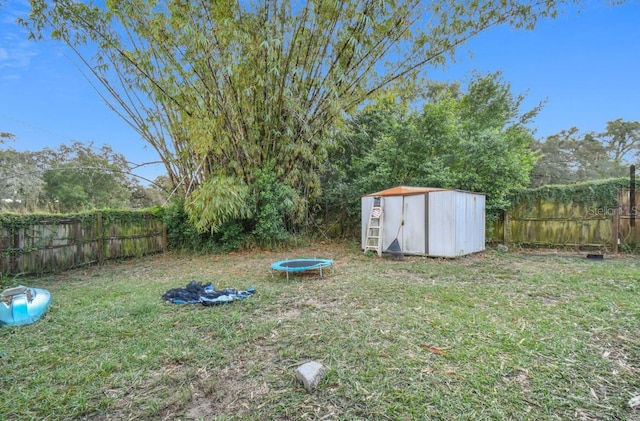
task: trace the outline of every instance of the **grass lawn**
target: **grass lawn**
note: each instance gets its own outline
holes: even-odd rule
[[[53,298],[49,313],[33,325],[0,329],[0,419],[77,419],[98,420],[143,419],[220,420],[480,420],[640,420],[640,408],[631,408],[630,399],[640,394],[640,259],[636,256],[607,256],[601,261],[586,259],[586,253],[538,251],[499,253],[493,250],[457,259],[409,257],[401,261],[364,255],[356,245],[330,244],[282,252],[254,252],[213,255],[167,254],[31,279],[2,278],[3,288],[17,283],[50,289]],[[165,304],[160,297],[168,289],[185,286],[189,281],[212,282],[218,288],[256,288],[256,294],[245,300],[217,306]],[[334,258],[336,266],[320,280],[316,272],[287,278],[280,272],[271,277],[270,264],[277,260],[298,257]],[[311,359],[323,363],[329,371],[314,394],[309,394],[295,378],[295,368]]]

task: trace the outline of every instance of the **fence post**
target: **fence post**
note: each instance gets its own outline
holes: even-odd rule
[[[619,237],[620,215],[620,205],[614,209],[612,217],[612,225],[611,229],[612,233],[612,249],[613,253],[617,254],[619,250],[619,244],[618,246]],[[620,196],[620,192],[618,192],[618,196]]]
[[[97,215],[96,227],[97,241],[97,248],[98,260],[99,264],[102,264],[104,260],[104,241],[103,220],[103,216],[102,212],[98,212]]]
[[[168,247],[168,233],[166,228],[163,222],[162,227],[162,252],[166,252]]]
[[[12,243],[9,258],[9,274],[15,274],[19,273],[18,269],[18,265],[17,252],[20,248],[20,236],[18,230],[12,226],[9,232],[10,232],[11,241]]]
[[[2,255],[3,247],[3,242],[4,244],[2,233],[3,233],[2,226],[0,226],[0,280],[4,272],[3,267],[3,263],[4,259]]]
[[[508,245],[510,239],[509,238],[509,215],[508,210],[504,210],[503,215],[503,243],[504,245]]]
[[[629,197],[630,201],[629,207],[630,211],[630,217],[629,224],[631,228],[635,228],[635,220],[636,198],[636,184],[635,169],[636,171],[635,165],[630,165],[630,193]]]

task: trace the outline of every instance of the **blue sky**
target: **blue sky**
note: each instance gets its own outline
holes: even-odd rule
[[[543,100],[546,104],[532,126],[536,131],[536,137],[541,138],[575,126],[583,132],[604,131],[607,122],[620,118],[630,121],[640,121],[640,1],[630,1],[621,6],[611,7],[601,2],[588,2],[579,14],[575,10],[563,14],[556,19],[541,22],[534,31],[516,31],[505,27],[492,29],[473,39],[459,50],[457,62],[443,70],[427,71],[427,78],[444,81],[463,81],[473,69],[484,73],[502,71],[504,80],[510,83],[515,94],[527,93],[523,111],[530,109]],[[16,140],[7,145],[19,150],[36,150],[74,141],[99,145],[107,144],[134,163],[157,161],[157,154],[127,124],[119,119],[102,101],[75,65],[77,59],[59,43],[27,41],[25,32],[13,23],[17,14],[26,11],[26,1],[10,0],[0,7],[0,131],[16,134]],[[162,165],[153,165],[137,170],[138,174],[152,179],[164,172]]]

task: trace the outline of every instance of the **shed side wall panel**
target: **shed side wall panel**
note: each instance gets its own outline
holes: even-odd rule
[[[477,252],[485,250],[486,244],[486,210],[485,195],[473,195],[474,204],[469,207],[473,213],[473,217],[472,219],[475,230],[472,232],[476,235],[473,236],[473,252]]]
[[[456,192],[452,191],[444,191],[440,192],[430,192],[428,200],[428,242],[429,248],[427,255],[438,257],[454,257],[456,248],[455,227],[455,205],[454,196]]]
[[[387,196],[382,198],[383,202],[383,225],[382,248],[382,252],[386,251],[391,244],[397,237],[400,245],[403,245],[403,234],[401,226],[403,215],[403,196]]]
[[[454,231],[455,243],[453,253],[456,256],[461,256],[467,253],[470,245],[469,244],[468,234],[471,227],[467,218],[467,211],[465,207],[467,200],[467,195],[457,192],[453,197],[456,216],[454,223]]]
[[[474,195],[475,201],[472,207],[473,213],[473,222],[476,229],[474,239],[474,252],[483,251],[486,247],[486,197],[483,195]]]
[[[456,230],[455,234],[456,238],[456,247],[455,252],[457,256],[460,256],[484,250],[485,229],[484,218],[484,196],[462,192],[456,192]]]
[[[417,195],[404,196],[404,224],[401,230],[403,232],[401,245],[403,253],[409,254],[422,255],[426,253],[425,243],[427,234],[425,200],[425,194]]]

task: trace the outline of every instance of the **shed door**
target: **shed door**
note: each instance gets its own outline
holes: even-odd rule
[[[383,224],[382,247],[382,251],[385,252],[397,237],[400,245],[402,245],[402,219],[403,215],[402,211],[403,207],[403,196],[385,196],[383,199]]]
[[[456,192],[452,191],[438,191],[429,193],[428,204],[428,223],[429,227],[428,234],[428,255],[432,256],[447,257],[456,257],[456,245],[455,228],[456,212],[454,199]]]
[[[425,194],[404,196],[403,207],[404,219],[404,223],[402,227],[402,240],[401,244],[403,253],[412,254],[417,254],[421,255],[426,253],[426,217]]]

